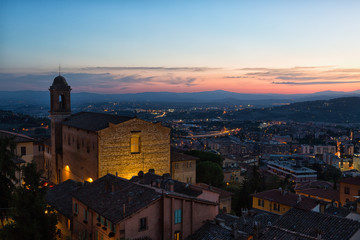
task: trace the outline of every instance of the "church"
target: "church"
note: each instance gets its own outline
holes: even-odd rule
[[[130,117],[90,112],[80,112],[75,114],[71,114],[71,88],[64,77],[59,74],[54,80],[49,89],[50,93],[51,142],[51,172],[50,180],[55,183],[60,183],[68,179],[72,179],[78,181],[87,181],[91,182],[109,173],[128,179],[142,171],[146,172],[150,169],[154,169],[158,175],[170,173],[170,129],[161,125],[161,123],[153,123],[139,119],[135,117]]]

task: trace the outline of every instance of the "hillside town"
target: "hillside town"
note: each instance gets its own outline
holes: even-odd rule
[[[46,203],[56,216],[55,238],[60,239],[174,239],[223,239],[360,239],[360,159],[359,148],[360,132],[357,128],[328,123],[271,121],[247,121],[232,129],[221,126],[219,118],[188,120],[175,119],[162,122],[144,120],[139,118],[99,112],[71,112],[71,88],[65,78],[59,74],[50,87],[50,138],[36,138],[8,130],[0,130],[0,138],[2,142],[2,156],[11,149],[11,161],[17,171],[11,180],[17,188],[30,189],[26,165],[33,164],[41,174],[40,188],[44,190]],[[2,229],[6,229],[6,224],[11,224],[11,203],[2,205]]]

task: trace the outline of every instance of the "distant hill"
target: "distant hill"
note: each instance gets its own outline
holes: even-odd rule
[[[186,93],[162,92],[152,92],[121,94],[103,94],[80,92],[82,93],[72,93],[71,97],[73,106],[88,103],[111,102],[127,101],[128,102],[155,102],[160,103],[164,102],[183,103],[221,103],[250,104],[261,107],[269,106],[286,103],[316,100],[326,100],[339,97],[343,97],[360,96],[360,91],[348,92],[339,92],[329,91],[310,94],[251,94],[230,92],[221,90],[214,91],[210,91]],[[45,107],[49,106],[49,91],[0,91],[0,107],[5,106],[7,110],[12,110],[10,106],[19,105],[41,105]]]
[[[347,97],[345,98],[337,98],[329,100],[308,101],[304,102],[293,103],[289,105],[259,109],[247,109],[235,113],[233,117],[239,120],[283,120],[304,121],[325,122],[348,123],[360,123],[360,101],[360,97]]]

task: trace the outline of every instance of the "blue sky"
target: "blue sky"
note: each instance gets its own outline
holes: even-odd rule
[[[341,89],[345,91],[360,89],[358,78],[360,58],[360,1],[184,1],[30,1],[2,0],[0,4],[0,71],[4,74],[20,74],[33,76],[48,74],[51,78],[61,63],[64,76],[76,76],[76,74],[111,74],[108,81],[132,76],[138,79],[157,79],[156,89],[175,91],[190,91],[213,90],[219,88],[241,92],[308,92],[313,90],[301,87],[291,78],[283,88],[269,80],[266,89],[260,79],[237,83],[243,85],[243,89],[234,89],[235,83],[225,77],[246,74],[238,69],[252,68],[251,73],[255,68],[290,69],[298,67],[326,67],[328,71],[337,71],[341,69],[353,69],[351,80],[346,74],[346,81],[328,84],[329,80],[316,77],[313,82],[317,90]],[[147,90],[136,81],[116,90],[138,92]],[[194,71],[175,71],[174,68],[207,68],[213,70],[195,74]],[[38,89],[42,86],[34,81],[24,85],[19,84],[19,88],[28,88],[33,82],[32,89]],[[133,69],[115,71],[108,67],[133,67]],[[152,71],[149,67],[174,69],[167,71]],[[312,72],[303,70],[301,76],[312,77]],[[174,79],[182,79],[177,86],[172,83]],[[195,79],[193,85],[186,84],[188,79]],[[75,84],[77,79],[68,79]],[[216,85],[221,80],[224,85]],[[96,91],[96,83],[91,91]],[[0,81],[7,81],[0,76]],[[279,74],[280,78],[287,77]]]

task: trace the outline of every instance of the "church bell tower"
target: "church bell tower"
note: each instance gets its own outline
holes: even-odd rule
[[[50,93],[50,106],[51,130],[51,154],[52,158],[51,175],[50,180],[57,183],[61,183],[61,171],[63,167],[62,160],[62,126],[61,122],[67,117],[71,115],[71,106],[70,95],[71,87],[67,83],[65,78],[59,74],[59,76],[55,77],[52,84],[49,89]]]

